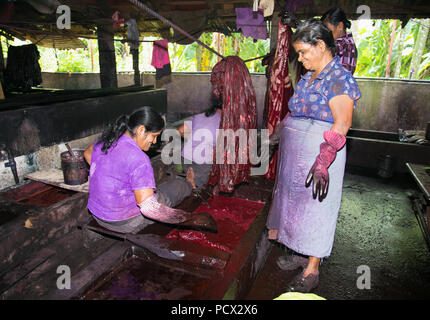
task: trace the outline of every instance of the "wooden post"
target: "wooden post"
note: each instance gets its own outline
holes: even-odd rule
[[[4,93],[2,88],[2,84],[0,81],[0,100],[4,100],[5,98]]]
[[[6,99],[5,98],[3,90],[4,72],[5,66],[3,53],[1,39],[2,38],[0,35],[0,100]]]
[[[107,25],[99,25],[97,28],[97,32],[99,52],[100,78],[101,88],[117,88],[118,86],[116,67],[115,51],[114,44],[114,33],[112,23]]]
[[[138,48],[136,49],[131,49],[131,53],[133,58],[134,79],[134,82],[135,86],[140,86],[141,84],[140,78],[139,63],[139,52]]]
[[[278,33],[278,26],[280,18],[279,16],[279,12],[277,11],[273,13],[273,14],[271,22],[270,39],[270,50],[275,49],[277,45]]]
[[[2,47],[2,38],[0,35],[0,72],[2,72],[3,71],[5,67],[4,58]]]
[[[135,19],[131,19],[126,23],[128,26],[128,33],[127,38],[130,40],[128,41],[133,60],[134,78],[134,85],[137,86],[141,86],[141,81],[139,67],[139,49],[140,45],[139,38],[139,31],[137,23]]]

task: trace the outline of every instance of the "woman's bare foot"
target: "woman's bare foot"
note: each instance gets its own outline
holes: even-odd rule
[[[319,270],[320,258],[309,256],[308,264],[303,273],[303,277],[307,277],[309,274],[313,274],[315,275],[319,274]]]
[[[187,181],[192,185],[193,189],[196,189],[196,186],[194,180],[194,173],[193,168],[190,167],[187,171],[186,178]]]

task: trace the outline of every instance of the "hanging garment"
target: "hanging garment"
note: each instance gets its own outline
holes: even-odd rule
[[[222,112],[220,124],[220,129],[232,129],[235,133],[240,129],[244,129],[248,135],[250,129],[257,129],[257,116],[256,97],[255,93],[249,72],[243,60],[236,56],[229,56],[217,63],[212,70],[211,79],[214,97],[218,99],[222,97]],[[248,155],[254,146],[255,141],[249,140],[246,147],[241,147],[239,143],[236,141],[232,154],[234,158],[234,163],[227,163],[227,155],[225,139],[218,138],[217,139],[216,153],[214,151],[214,160],[209,180],[209,184],[214,185],[218,184],[219,191],[224,192],[232,192],[236,184],[249,181],[251,166]],[[224,160],[219,164],[216,158],[218,152],[224,152]],[[240,163],[239,159],[247,159],[247,163]]]
[[[160,40],[154,41],[153,45],[153,49],[152,60],[151,65],[159,69],[163,67],[168,63],[170,63],[170,61],[168,51],[168,44],[167,39],[163,39],[165,40]]]
[[[171,67],[170,63],[169,63],[160,68],[156,68],[156,74],[155,76],[156,80],[160,80],[162,78],[171,74]]]
[[[112,16],[113,25],[114,29],[118,29],[119,27],[124,26],[124,20],[123,18],[119,18],[119,11],[116,11]]]
[[[245,37],[251,37],[255,39],[267,39],[267,24],[261,11],[254,12],[252,8],[236,8],[236,29],[241,31]]]
[[[165,40],[160,40],[154,41],[153,46],[153,51],[151,65],[156,68],[156,81],[163,77],[171,74],[171,68],[169,56],[168,51],[168,43],[167,39],[163,39]]]
[[[31,87],[36,86],[42,83],[41,69],[39,63],[40,54],[35,44],[14,47],[16,46],[9,46],[8,51],[8,57],[7,64],[4,76],[5,76],[5,83],[7,86],[8,90],[16,90],[27,91],[31,89]]]
[[[139,32],[137,24],[135,19],[128,19],[125,23],[127,26],[127,39],[130,44],[130,48],[133,50],[134,49],[138,49],[139,47]]]
[[[259,8],[263,13],[264,17],[267,17],[273,15],[274,7],[274,0],[260,0],[259,3]]]
[[[292,33],[291,28],[283,24],[281,19],[278,24],[278,36],[276,54],[272,66],[272,68],[268,101],[268,113],[266,126],[269,130],[269,134],[273,133],[277,126],[288,114],[288,102],[294,91],[289,75],[289,68],[288,66],[289,54],[292,47],[291,41]],[[269,164],[269,168],[265,178],[275,179],[276,173],[277,152],[275,152]]]

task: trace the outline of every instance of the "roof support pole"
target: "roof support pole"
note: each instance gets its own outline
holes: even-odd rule
[[[117,88],[118,86],[115,55],[113,26],[110,24],[108,25],[99,25],[97,28],[97,32],[99,52],[100,78],[101,88]]]
[[[2,100],[5,98],[3,90],[4,79],[3,77],[5,66],[3,52],[1,40],[2,38],[0,35],[0,100]]]
[[[140,78],[139,63],[139,49],[134,48],[130,50],[133,58],[134,80],[134,85],[136,86],[140,86],[141,84]]]

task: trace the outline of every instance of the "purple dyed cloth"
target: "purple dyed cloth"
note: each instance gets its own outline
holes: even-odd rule
[[[341,65],[340,57],[337,56],[332,59],[314,80],[311,84],[309,84],[314,71],[309,71],[303,75],[297,85],[293,95],[289,101],[288,106],[292,117],[301,117],[314,119],[334,123],[329,103],[332,98],[339,95],[347,95],[353,100],[355,109],[357,100],[360,99],[361,95],[358,85],[352,74]]]
[[[209,163],[213,163],[213,149],[216,145],[217,131],[219,129],[221,114],[217,112],[214,115],[207,117],[204,113],[198,114],[192,117],[190,127],[190,123],[185,123],[191,130],[190,135],[185,143],[181,154],[185,159],[193,161],[198,164]],[[207,136],[201,137],[197,134],[197,130],[204,129],[213,136],[208,142],[205,137],[210,138],[209,133]]]
[[[267,39],[267,24],[265,20],[264,21],[264,16],[262,12],[258,11],[254,12],[252,8],[236,8],[236,29],[239,30],[241,29],[244,36],[247,37],[251,37],[255,39]]]
[[[337,219],[341,201],[343,180],[346,157],[346,147],[337,152],[336,158],[328,170],[330,179],[327,197],[321,202],[312,198],[312,187],[305,188],[305,181],[309,171],[320,151],[319,146],[324,141],[323,132],[331,129],[332,123],[314,120],[289,117],[284,124],[279,145],[277,169],[277,175],[274,188],[272,204],[266,226],[270,229],[278,229],[278,240],[287,247],[301,254],[322,258],[329,256],[332,249]]]
[[[119,139],[105,154],[101,150],[102,144],[95,144],[92,152],[89,179],[89,193],[88,208],[93,215],[105,221],[120,221],[129,219],[141,215],[140,210],[136,203],[134,194],[134,190],[140,190],[150,188],[154,189],[156,188],[153,170],[149,157],[140,149],[135,141],[124,134]]]

